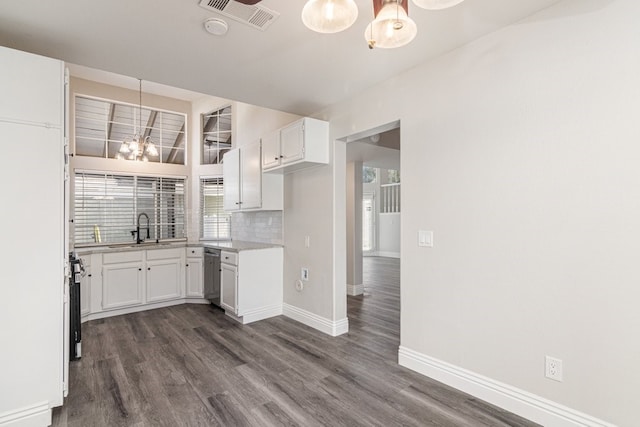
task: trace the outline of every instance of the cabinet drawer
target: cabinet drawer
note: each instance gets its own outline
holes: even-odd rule
[[[131,262],[138,262],[142,261],[143,257],[143,251],[132,251],[130,252],[123,252],[107,253],[103,254],[103,263],[106,264],[122,263]]]
[[[184,250],[183,248],[173,248],[171,249],[156,249],[147,251],[147,260],[170,259],[177,258],[181,258]]]
[[[222,251],[221,254],[221,262],[227,264],[236,265],[238,264],[237,260],[238,254],[234,252]]]
[[[202,257],[205,250],[201,247],[187,247],[186,249],[186,253],[187,257]]]

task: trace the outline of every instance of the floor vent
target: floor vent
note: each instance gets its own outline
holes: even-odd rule
[[[259,5],[245,5],[239,2],[232,0],[200,0],[200,6],[208,10],[230,18],[260,30],[265,31],[280,15],[279,13]]]

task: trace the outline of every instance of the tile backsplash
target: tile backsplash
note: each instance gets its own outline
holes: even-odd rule
[[[279,244],[283,244],[283,231],[282,227],[283,211],[261,211],[259,212],[247,212],[233,213],[231,219],[231,235],[233,240],[249,241],[265,243]]]

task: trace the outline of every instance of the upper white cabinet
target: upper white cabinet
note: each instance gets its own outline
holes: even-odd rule
[[[255,142],[229,151],[225,154],[223,164],[224,186],[224,209],[228,211],[249,210],[283,210],[283,181],[281,176],[263,176],[261,165],[261,144],[259,140]]]
[[[262,167],[264,172],[271,172],[286,173],[291,172],[315,165],[329,163],[329,133],[328,122],[310,118],[303,118],[264,137],[262,155]]]

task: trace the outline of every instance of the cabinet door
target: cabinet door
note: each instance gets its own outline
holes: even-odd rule
[[[181,261],[178,257],[177,259],[170,259],[147,261],[146,283],[147,297],[147,302],[153,302],[162,301],[179,298],[181,295]]]
[[[81,316],[85,316],[90,314],[90,299],[91,279],[92,275],[90,266],[85,267],[85,276],[81,278],[80,285],[80,298]]]
[[[237,314],[237,266],[222,263],[221,266],[221,307],[227,311],[229,311],[234,314]]]
[[[223,164],[224,188],[224,211],[232,211],[240,209],[240,153],[239,149],[234,149],[225,153]]]
[[[186,269],[186,296],[191,297],[204,298],[203,279],[203,258],[187,258]]]
[[[102,309],[111,309],[142,304],[142,264],[138,262],[126,263],[107,265],[103,266],[103,294]]]
[[[281,158],[280,155],[280,135],[278,130],[269,134],[262,138],[262,166],[263,170],[267,170],[279,166]]]
[[[261,207],[262,201],[261,197],[262,179],[260,141],[240,148],[241,162],[241,209],[256,209]],[[226,188],[226,180],[225,185]]]
[[[281,163],[283,165],[304,159],[304,120],[300,120],[280,130]]]

